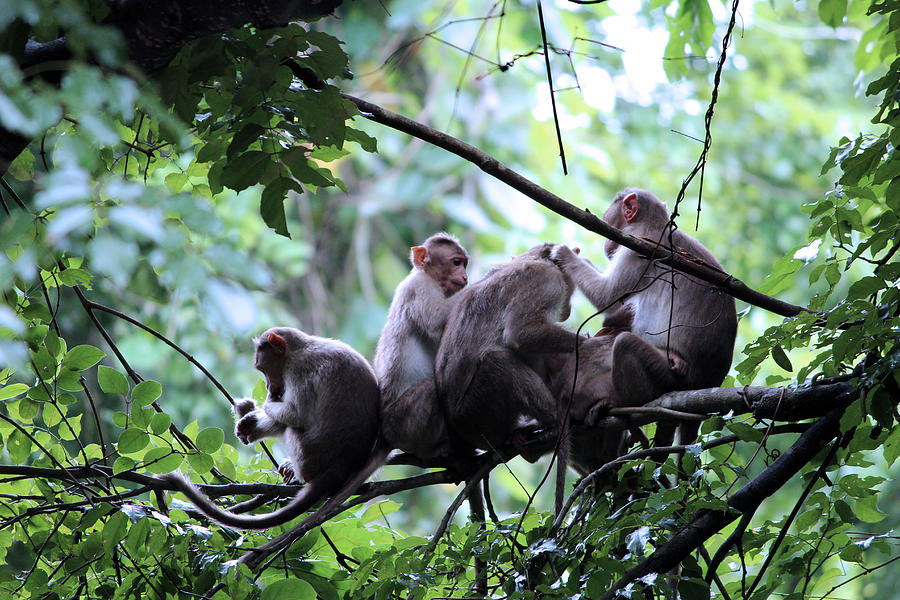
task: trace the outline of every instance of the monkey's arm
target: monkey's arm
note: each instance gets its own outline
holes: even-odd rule
[[[258,408],[241,417],[238,421],[235,428],[235,434],[241,442],[248,445],[267,437],[276,437],[281,435],[285,429],[285,425],[275,420],[262,409]]]
[[[557,261],[561,269],[571,277],[577,286],[597,309],[605,312],[611,310],[618,299],[627,292],[637,290],[643,271],[643,267],[634,252],[624,248],[618,250],[605,271],[599,271],[589,262],[575,255],[567,246],[560,245],[553,248],[552,258]]]

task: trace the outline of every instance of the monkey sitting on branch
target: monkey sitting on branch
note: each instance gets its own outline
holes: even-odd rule
[[[281,437],[294,474],[307,483],[287,505],[270,513],[255,515],[240,515],[219,508],[178,472],[161,476],[187,496],[204,515],[228,527],[262,530],[286,523],[305,512],[321,499],[332,496],[326,507],[337,505],[351,495],[384,460],[386,454],[379,441],[380,396],[375,374],[365,358],[343,342],[311,335],[290,327],[277,327],[268,330],[255,340],[255,366],[265,377],[268,397],[260,408],[248,397],[235,403],[238,420],[234,431],[243,444],[251,444],[265,437]]]
[[[387,447],[399,449],[425,461],[447,457],[451,451],[444,418],[436,399],[434,381],[435,357],[448,315],[456,295],[467,283],[468,254],[455,237],[444,232],[429,236],[422,245],[411,248],[412,271],[397,287],[375,351],[374,366],[382,396],[382,433]]]
[[[532,463],[554,446],[557,432],[557,403],[545,382],[545,358],[548,354],[573,352],[577,335],[556,323],[569,317],[574,283],[550,258],[553,244],[543,244],[491,269],[482,279],[461,291],[450,312],[436,356],[435,380],[438,397],[448,421],[451,438],[464,452],[478,449],[511,455],[520,454]]]
[[[612,385],[623,406],[640,406],[668,391],[708,388],[720,386],[731,365],[737,325],[734,298],[716,286],[668,267],[608,240],[603,247],[610,263],[602,272],[564,246],[554,247],[554,257],[598,311],[615,312],[624,306],[631,310],[631,331],[616,336],[612,349]],[[665,204],[648,191],[629,187],[618,194],[604,216],[604,220],[626,233],[658,242],[662,248],[683,254],[721,270],[721,265],[699,241],[677,229],[670,220]],[[656,445],[670,445],[674,434],[674,426],[658,424]],[[690,443],[696,436],[697,424],[681,423],[681,443]]]

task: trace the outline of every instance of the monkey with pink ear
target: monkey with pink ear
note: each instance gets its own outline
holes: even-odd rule
[[[467,283],[468,254],[456,238],[446,232],[429,236],[422,245],[411,248],[412,271],[396,288],[385,325],[376,346],[374,366],[382,394],[382,431],[387,446],[402,450],[427,462],[445,458],[451,454],[451,446],[444,419],[435,395],[434,376],[435,357],[448,314],[459,292]]]
[[[620,401],[625,406],[642,405],[668,391],[706,388],[720,386],[731,366],[737,326],[734,298],[714,285],[647,259],[630,249],[608,240],[604,248],[609,264],[602,272],[565,246],[556,246],[553,252],[554,258],[596,308],[610,315],[625,307],[631,314],[630,330],[617,336],[612,346],[612,385]],[[628,234],[650,240],[673,252],[677,252],[721,270],[721,265],[699,241],[671,225],[666,205],[646,190],[629,188],[618,194],[604,216],[606,222]],[[657,445],[669,445],[675,430],[659,425],[656,441]],[[681,443],[690,443],[696,435],[696,426],[681,425]]]
[[[247,445],[267,437],[280,437],[290,460],[290,471],[308,484],[282,509],[258,515],[242,515],[220,509],[179,473],[171,473],[162,477],[191,499],[201,513],[226,526],[243,529],[267,529],[290,521],[308,510],[321,499],[332,497],[323,509],[336,505],[349,497],[386,458],[387,450],[380,444],[379,429],[380,394],[374,372],[364,357],[346,344],[337,340],[310,335],[291,327],[276,327],[268,330],[255,340],[255,367],[265,375],[268,394],[263,405],[258,407],[252,398],[239,399],[234,405],[238,419],[235,431],[238,438]]]

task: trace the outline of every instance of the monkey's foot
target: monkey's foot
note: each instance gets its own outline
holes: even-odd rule
[[[537,462],[540,458],[554,447],[558,432],[555,428],[535,428],[519,429],[514,432],[511,438],[511,446],[515,449],[515,453],[520,455],[526,460],[531,463]]]
[[[288,459],[281,463],[278,468],[278,473],[282,476],[284,484],[285,483],[299,482],[299,478],[295,474],[292,461]]]

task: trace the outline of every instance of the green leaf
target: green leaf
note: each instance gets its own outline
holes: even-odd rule
[[[742,441],[753,442],[760,442],[764,434],[747,423],[733,421],[726,424],[727,429],[738,435]]]
[[[188,455],[188,462],[195,471],[200,474],[207,473],[212,470],[214,463],[212,457],[207,454],[201,453],[192,453]]]
[[[99,365],[97,374],[98,380],[101,390],[105,393],[127,395],[129,390],[129,386],[125,375],[115,369],[103,365]]]
[[[150,404],[160,397],[162,390],[161,386],[157,381],[148,380],[137,384],[132,391],[132,398],[134,402],[141,406],[145,406]]]
[[[129,457],[123,456],[119,456],[115,461],[113,465],[113,473],[117,474],[133,469],[136,463],[134,460]]]
[[[778,343],[772,347],[771,352],[772,358],[780,367],[789,372],[793,371],[792,365],[787,355],[783,349]]]
[[[299,193],[303,191],[301,186],[295,181],[287,177],[280,177],[266,185],[261,196],[260,214],[267,225],[280,235],[290,238],[290,234],[288,230],[284,208],[284,199],[287,191],[292,189]]]
[[[117,448],[120,453],[127,454],[138,452],[142,450],[146,447],[150,440],[149,436],[146,431],[134,428],[128,428],[120,435]]]
[[[196,446],[203,452],[210,454],[214,453],[220,449],[224,440],[224,433],[222,429],[215,427],[211,427],[203,429],[199,432],[196,438]]]
[[[5,386],[0,389],[0,401],[11,399],[29,390],[29,385],[18,383]]]
[[[378,152],[378,141],[364,131],[361,131],[352,127],[347,127],[347,131],[344,135],[348,142],[355,142],[360,145],[358,146],[367,152]]]
[[[90,345],[79,345],[69,350],[63,361],[63,366],[76,371],[82,371],[98,363],[106,354],[98,348]]]
[[[158,474],[168,473],[179,468],[183,461],[183,456],[175,452],[168,448],[153,448],[144,455],[143,461],[147,469],[152,472]]]
[[[259,182],[261,176],[267,168],[271,166],[271,158],[268,153],[257,150],[247,152],[228,161],[227,168],[222,171],[221,178],[221,183],[235,191],[241,191]]]
[[[887,516],[878,509],[876,505],[878,499],[877,495],[872,495],[857,501],[854,507],[854,511],[859,519],[867,523],[875,523],[884,519]]]
[[[261,594],[261,600],[315,600],[316,593],[313,587],[307,582],[301,579],[293,578],[276,581],[268,584]]]
[[[155,435],[160,435],[167,431],[171,423],[171,417],[164,413],[155,413],[150,421],[150,428]]]
[[[102,531],[102,542],[104,550],[108,553],[113,552],[116,545],[126,537],[129,523],[127,516],[120,512],[115,512],[107,521]]]
[[[78,268],[68,268],[58,273],[58,278],[61,283],[69,287],[73,287],[81,285],[91,290],[90,284],[92,276],[88,272]]]

